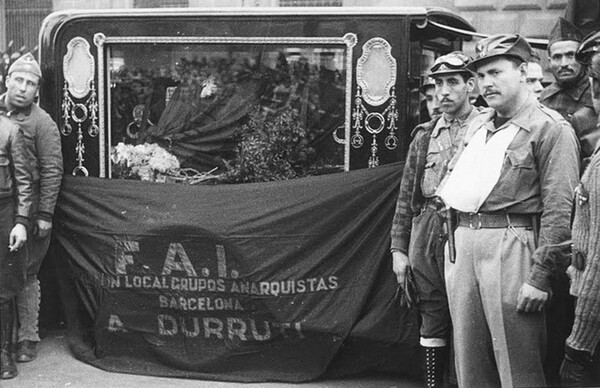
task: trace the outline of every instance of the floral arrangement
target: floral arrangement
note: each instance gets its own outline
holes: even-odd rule
[[[214,76],[210,76],[204,81],[203,81],[202,85],[203,87],[201,91],[200,98],[206,98],[211,96],[218,91],[218,87],[215,80]]]
[[[311,156],[315,152],[308,144],[306,140],[306,130],[298,118],[298,114],[289,106],[269,115],[257,108],[252,112],[247,123],[238,128],[235,135],[238,142],[235,159],[226,162],[227,171],[226,176],[227,182],[233,183],[270,181],[290,179],[306,175]]]
[[[191,168],[181,168],[178,159],[172,154],[158,145],[153,143],[145,143],[136,145],[125,144],[121,142],[111,148],[112,172],[113,178],[127,179],[160,182],[196,184],[212,180],[220,180],[222,176],[212,174],[218,169],[216,168],[206,172],[200,172]]]
[[[151,143],[147,143],[136,145],[131,145],[120,142],[111,149],[111,158],[113,165],[113,175],[115,178],[128,179],[132,179],[148,181],[167,181],[166,176],[179,175],[180,165],[178,159],[159,145]]]

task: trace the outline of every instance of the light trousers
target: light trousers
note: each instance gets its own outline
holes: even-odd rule
[[[524,228],[472,229],[468,227],[458,227],[455,232],[456,250],[456,263],[445,262],[445,277],[451,317],[453,324],[454,344],[456,356],[456,365],[459,387],[533,387],[546,385],[543,369],[543,362],[545,355],[546,334],[544,313],[519,313],[516,308],[518,292],[525,281],[532,264],[532,253],[535,249],[533,231]]]

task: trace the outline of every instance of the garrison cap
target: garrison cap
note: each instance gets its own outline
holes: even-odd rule
[[[434,63],[430,70],[429,77],[434,77],[440,75],[454,73],[463,73],[472,74],[470,70],[467,69],[467,65],[471,62],[471,58],[459,51],[455,51],[437,58]]]
[[[40,79],[42,76],[41,70],[39,64],[31,53],[26,53],[18,58],[9,68],[8,72],[9,76],[12,72],[24,72],[32,74],[38,76]]]
[[[592,56],[596,53],[600,53],[600,31],[598,31],[590,34],[586,37],[581,45],[577,51],[576,56],[577,61],[584,64],[589,64]]]
[[[564,41],[569,41],[582,42],[583,38],[582,32],[573,24],[563,17],[559,17],[557,22],[554,26],[549,36],[548,40],[548,50],[550,49],[551,45],[557,42]]]
[[[528,63],[532,55],[532,50],[530,45],[524,38],[519,35],[513,34],[498,34],[490,36],[479,41],[476,46],[476,57],[467,67],[470,71],[475,71],[482,61],[493,58],[502,57],[511,57],[519,59]]]

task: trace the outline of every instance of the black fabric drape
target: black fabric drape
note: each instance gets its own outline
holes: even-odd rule
[[[73,350],[80,359],[104,369],[130,373],[237,381],[301,381],[373,370],[418,374],[418,331],[415,312],[403,310],[394,299],[396,286],[390,263],[389,234],[402,166],[397,164],[371,169],[279,182],[212,186],[193,186],[129,181],[65,177],[55,216],[55,238],[70,267],[68,272],[77,290],[78,317],[70,317]]]
[[[233,156],[234,145],[232,138],[236,129],[251,110],[258,104],[264,83],[258,80],[248,77],[240,80],[235,84],[227,86],[225,90],[214,96],[201,97],[203,85],[199,84],[182,85],[178,86],[156,125],[149,127],[142,135],[141,142],[155,142],[162,145],[179,158],[183,167],[190,167],[202,171],[208,171],[215,167],[225,167],[220,157],[224,155]]]

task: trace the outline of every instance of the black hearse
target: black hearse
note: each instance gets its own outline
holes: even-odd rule
[[[235,129],[256,109],[273,112],[292,107],[294,119],[303,126],[308,156],[297,156],[309,160],[310,167],[330,171],[357,169],[403,160],[409,143],[411,129],[418,121],[420,96],[418,90],[423,75],[437,56],[460,48],[474,28],[460,16],[441,8],[254,8],[61,11],[47,17],[40,32],[40,60],[45,74],[39,102],[60,125],[66,171],[76,175],[114,177],[114,167],[110,157],[111,149],[121,142],[126,144],[157,143],[177,156],[185,167],[192,167],[199,171],[224,170],[236,147]]]
[[[44,76],[39,103],[54,117],[62,134],[65,175],[54,219],[52,259],[45,261],[59,281],[74,356],[106,370],[178,377],[246,381],[303,381],[375,370],[419,376],[417,314],[399,303],[396,280],[390,268],[389,231],[402,168],[400,163],[405,157],[412,127],[419,121],[421,79],[437,56],[461,48],[474,29],[459,16],[439,8],[271,8],[89,11],[64,11],[48,16],[40,32],[40,60]],[[197,183],[230,181],[262,183],[219,185],[168,184],[105,178]]]

